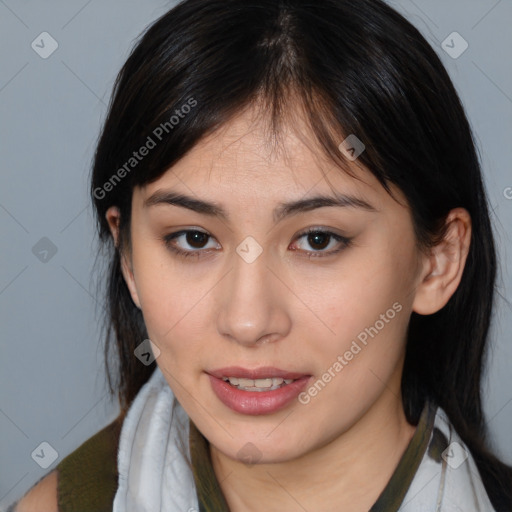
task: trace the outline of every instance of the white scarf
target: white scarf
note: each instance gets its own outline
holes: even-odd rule
[[[189,421],[188,416],[173,394],[160,369],[156,367],[155,371],[136,396],[124,420],[120,436],[118,456],[118,465],[119,479],[112,512],[197,512],[199,508],[193,475],[179,447],[184,446],[190,462],[189,441]]]
[[[188,416],[173,394],[158,366],[149,380],[139,391],[128,412],[122,426],[118,455],[119,486],[114,501],[113,512],[195,512],[199,510],[195,483],[192,472],[180,450],[180,446],[185,447],[185,452],[190,462],[189,439],[189,420]],[[438,406],[430,439],[435,429],[439,430],[444,436],[452,450],[452,458],[460,457],[457,464],[448,465],[447,460],[433,460],[426,449],[417,471],[400,507],[398,512],[489,512],[494,511],[489,500],[473,458],[467,447],[455,431],[444,410]],[[466,452],[468,458],[460,463],[461,450]]]

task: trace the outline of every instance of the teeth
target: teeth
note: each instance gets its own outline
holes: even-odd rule
[[[238,385],[242,387],[259,387],[257,386],[256,386],[256,382],[261,382],[261,379],[255,380],[243,378],[239,378],[238,381]]]
[[[294,379],[273,378],[257,379],[251,379],[231,377],[223,377],[223,380],[230,383],[232,385],[244,390],[252,391],[271,390],[276,389],[283,384],[290,384]]]
[[[273,383],[273,379],[272,378],[269,378],[265,379],[260,379],[254,380],[254,382],[253,386],[257,387],[258,388],[263,388],[272,387]]]

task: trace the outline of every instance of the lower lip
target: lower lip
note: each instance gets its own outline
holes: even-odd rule
[[[285,407],[295,399],[306,386],[311,376],[305,376],[277,389],[269,391],[247,391],[241,390],[231,385],[227,382],[208,374],[211,384],[213,390],[222,403],[236,412],[249,415],[260,415],[273,413]]]

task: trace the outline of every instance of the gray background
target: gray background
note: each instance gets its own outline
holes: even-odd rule
[[[92,213],[87,194],[90,163],[115,76],[125,60],[135,38],[145,26],[165,12],[175,2],[149,1],[54,0],[42,2],[25,0],[0,0],[0,215],[2,258],[0,268],[1,376],[0,403],[0,508],[15,500],[65,456],[118,415],[116,405],[108,400],[103,372],[99,323],[103,299],[97,296],[91,274],[96,253]],[[389,2],[412,21],[438,51],[460,93],[477,136],[496,229],[502,265],[497,309],[493,324],[491,357],[485,391],[485,410],[496,449],[504,460],[512,464],[512,346],[509,333],[512,326],[510,307],[506,301],[512,290],[511,275],[512,175],[510,167],[512,160],[512,72],[510,61],[512,46],[512,4],[507,0],[424,0]],[[39,468],[30,455],[45,440],[58,452],[58,458],[48,469]],[[442,42],[455,30],[470,44],[467,50],[455,60],[442,49]],[[30,45],[43,32],[47,32],[59,43],[56,52],[43,60]],[[38,243],[48,254],[32,249]],[[457,51],[461,44],[447,41]],[[51,243],[58,251],[52,256]]]

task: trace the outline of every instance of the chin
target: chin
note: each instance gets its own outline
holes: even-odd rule
[[[295,435],[290,435],[289,430],[283,430],[281,435],[268,434],[275,427],[262,429],[261,434],[248,435],[237,432],[232,429],[233,438],[227,443],[215,444],[217,450],[222,452],[225,456],[248,465],[284,463],[297,458],[305,454],[308,450],[308,446],[299,440],[305,436]]]

